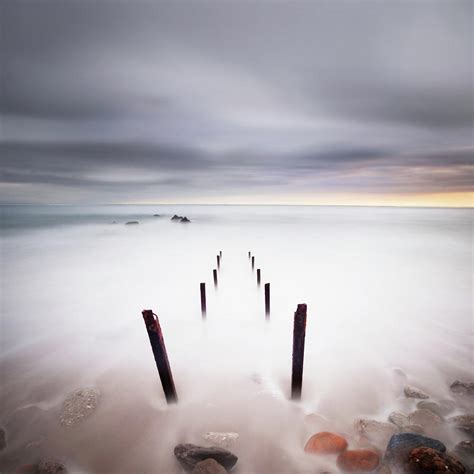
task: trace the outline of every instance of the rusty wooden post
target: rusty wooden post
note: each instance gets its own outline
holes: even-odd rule
[[[261,270],[259,269],[257,269],[257,285],[260,286],[261,282]]]
[[[215,269],[213,269],[213,275],[214,285],[217,289],[218,282],[217,277],[217,270]]]
[[[302,391],[303,369],[304,353],[307,312],[307,304],[298,304],[297,309],[294,315],[293,342],[292,367],[291,392],[291,398],[294,400],[300,400]]]
[[[203,319],[205,319],[207,309],[206,306],[206,296],[205,283],[200,283],[200,290],[201,306],[201,310]]]
[[[265,313],[267,318],[269,317],[270,311],[270,283],[265,283],[264,287],[265,291]]]
[[[220,255],[218,255],[216,256],[217,262],[217,268],[220,269]]]
[[[158,318],[153,312],[152,310],[143,310],[142,313],[148,334],[157,367],[165,395],[167,403],[172,403],[177,402],[178,399],[172,375],[161,329]]]
[[[254,270],[255,262],[255,257],[253,256],[252,255],[251,260],[252,270]]]

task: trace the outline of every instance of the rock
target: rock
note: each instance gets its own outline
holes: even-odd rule
[[[448,421],[455,426],[455,428],[468,434],[474,436],[474,414],[465,414],[467,415],[462,415],[451,417]]]
[[[188,223],[192,222],[186,217],[182,217],[184,218],[181,218],[180,222],[183,223]]]
[[[338,454],[343,452],[347,448],[348,444],[346,440],[342,436],[329,432],[320,432],[311,436],[307,442],[304,448],[304,452],[315,454]]]
[[[184,218],[181,216],[179,216],[175,214],[171,219],[173,221],[178,221]]]
[[[373,471],[378,465],[380,459],[378,453],[372,450],[364,449],[362,450],[347,450],[338,456],[337,461],[338,467],[344,471],[349,472],[358,472]]]
[[[6,438],[6,432],[4,428],[0,428],[0,451],[5,449],[7,445]]]
[[[400,412],[393,412],[389,415],[388,419],[389,421],[400,428],[402,428],[408,425],[409,425],[409,423],[408,416]]]
[[[465,467],[455,458],[447,454],[428,447],[419,447],[411,450],[408,457],[405,467],[406,471],[410,473],[425,473],[442,474],[446,473],[455,474],[462,474],[466,473]]]
[[[45,442],[46,438],[45,436],[40,436],[39,438],[31,441],[27,443],[25,447],[28,449],[32,448],[36,448],[40,446]]]
[[[101,394],[95,389],[81,389],[74,392],[67,397],[63,404],[60,416],[60,423],[64,426],[71,426],[83,421],[86,418],[91,415],[97,406]]]
[[[192,474],[227,474],[227,470],[220,464],[212,458],[209,458],[204,460],[197,463],[192,471]]]
[[[222,447],[228,447],[235,443],[239,438],[239,434],[234,432],[208,432],[203,436],[206,440],[211,442],[216,445]]]
[[[422,426],[418,425],[414,424],[416,425],[408,425],[404,427],[401,431],[404,433],[407,433],[424,434],[424,431],[425,432]]]
[[[474,472],[474,440],[466,440],[459,443],[454,447],[453,452],[465,466],[473,472]]]
[[[385,446],[391,437],[393,435],[398,432],[397,428],[394,424],[390,423],[381,422],[373,420],[361,419],[355,420],[354,426],[359,435],[371,442],[381,446]]]
[[[238,458],[234,454],[227,450],[219,447],[203,447],[187,443],[189,444],[178,444],[174,449],[174,453],[177,459],[186,470],[190,471],[195,467],[198,462],[211,458],[229,470],[237,463]]]
[[[419,409],[416,410],[408,416],[409,421],[411,425],[418,425],[425,429],[433,428],[437,427],[442,424],[442,419],[436,414],[430,410],[426,409]]]
[[[154,214],[153,217],[161,217],[161,215],[159,214]]]
[[[453,393],[464,395],[474,395],[474,382],[464,382],[457,380],[451,384],[450,388]]]
[[[129,221],[124,224],[126,225],[135,225],[139,224],[139,221]]]
[[[429,397],[430,396],[418,388],[408,385],[404,387],[404,393],[406,397],[410,398],[423,399],[428,399]]]
[[[40,461],[36,467],[35,474],[67,474],[67,469],[61,462],[46,460],[48,461]]]
[[[411,450],[418,447],[427,447],[435,449],[441,452],[446,452],[446,447],[444,444],[437,440],[413,433],[402,433],[393,435],[389,442],[385,453],[384,460],[390,464],[394,464],[396,465],[405,462]]]
[[[392,472],[390,467],[387,462],[382,462],[379,466],[376,471],[377,474],[392,474]]]
[[[417,408],[422,409],[426,409],[431,411],[440,417],[443,417],[453,411],[454,407],[454,403],[447,401],[442,401],[438,403],[431,401],[423,400],[417,403]]]

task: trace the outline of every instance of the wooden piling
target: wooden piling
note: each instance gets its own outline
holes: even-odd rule
[[[255,262],[255,258],[253,255],[251,258],[251,262],[252,270],[254,270]]]
[[[220,269],[220,255],[218,255],[216,256],[217,262],[217,268]]]
[[[217,270],[215,269],[213,269],[213,275],[214,285],[217,289],[218,282],[217,277]]]
[[[248,255],[249,260],[251,257],[251,253],[249,250]]]
[[[178,399],[172,375],[161,329],[158,318],[153,312],[152,310],[143,310],[142,313],[149,338],[164,392],[168,404],[177,402]]]
[[[201,282],[203,283],[200,283],[200,290],[201,306],[201,310],[203,319],[205,319],[207,309],[206,304],[206,294],[205,283]]]
[[[261,282],[261,270],[259,269],[257,269],[257,285],[260,286]]]
[[[221,252],[220,250],[219,255],[222,260],[222,251]]]
[[[298,304],[297,309],[294,315],[293,342],[292,367],[291,392],[291,398],[294,400],[300,400],[302,391],[303,369],[304,353],[307,312],[307,304]]]
[[[267,318],[269,317],[270,311],[270,283],[265,283],[264,287],[265,291],[265,313]]]

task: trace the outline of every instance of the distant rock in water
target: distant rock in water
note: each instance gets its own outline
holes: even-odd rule
[[[183,217],[181,216],[179,216],[175,214],[171,219],[173,221],[179,221],[183,219]]]
[[[464,382],[457,380],[451,384],[450,388],[453,393],[464,395],[474,395],[474,382]]]
[[[135,225],[139,224],[139,221],[129,221],[124,225]]]
[[[467,472],[462,463],[452,456],[428,447],[419,447],[411,450],[405,465],[406,472],[413,474],[438,473],[463,474]]]
[[[81,422],[93,413],[99,402],[100,394],[96,389],[81,389],[74,392],[67,397],[63,404],[60,416],[60,423],[64,426],[71,426]]]
[[[191,474],[227,474],[227,470],[220,464],[212,458],[209,458],[205,460],[198,462],[193,469]]]
[[[404,393],[406,397],[410,398],[423,399],[428,399],[429,397],[430,396],[418,388],[408,385],[404,387]]]
[[[174,454],[185,470],[192,471],[199,462],[212,458],[226,469],[229,470],[237,463],[238,458],[231,452],[225,449],[217,447],[203,447],[187,443],[189,444],[178,444],[174,449]]]
[[[183,223],[189,223],[191,222],[186,216],[182,218],[181,218],[180,222]]]
[[[161,215],[159,214],[154,214],[153,217],[161,217]]]

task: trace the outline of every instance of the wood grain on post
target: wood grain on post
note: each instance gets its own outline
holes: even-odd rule
[[[167,402],[168,403],[172,403],[177,402],[178,399],[172,375],[161,329],[158,318],[153,312],[152,310],[143,310],[142,313],[154,356],[154,357],[161,381]]]
[[[217,289],[218,282],[217,277],[217,270],[215,269],[213,269],[213,275],[214,285]]]
[[[200,283],[200,291],[201,305],[201,309],[203,318],[205,318],[206,313],[207,309],[206,304],[206,294],[205,283]]]
[[[303,369],[305,338],[307,311],[307,304],[298,304],[297,309],[294,315],[293,342],[292,367],[291,392],[291,398],[294,400],[300,400],[302,391]]]
[[[267,317],[269,317],[270,311],[270,283],[265,283],[264,287],[265,291],[265,313]]]
[[[260,286],[261,282],[261,270],[259,269],[257,269],[257,285]]]

